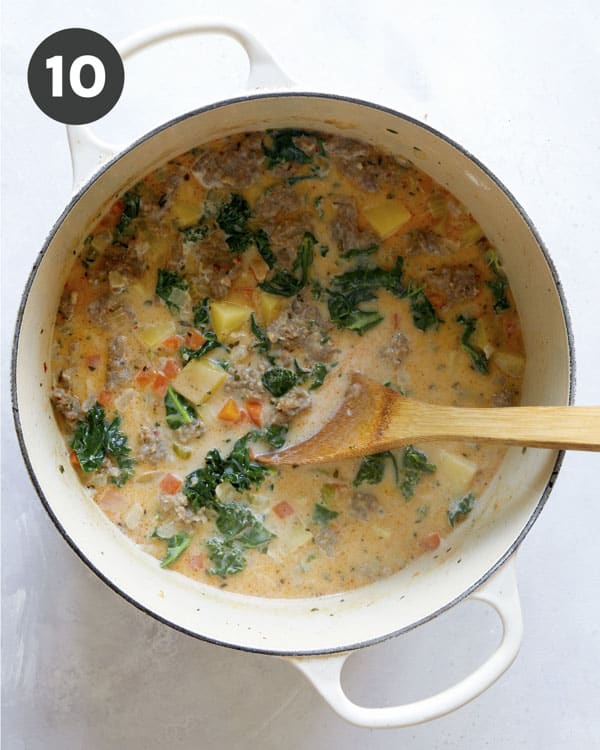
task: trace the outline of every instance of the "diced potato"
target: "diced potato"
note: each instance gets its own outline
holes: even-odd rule
[[[463,231],[461,235],[462,244],[467,245],[474,244],[485,235],[481,227],[477,224],[473,224]]]
[[[203,191],[196,179],[183,180],[180,184],[172,198],[170,208],[170,214],[177,222],[180,227],[184,227],[196,224],[199,220],[202,213],[202,205]]]
[[[176,332],[175,320],[171,319],[140,327],[136,332],[137,336],[140,340],[149,350],[155,348],[167,338]]]
[[[228,335],[242,327],[249,318],[252,311],[249,307],[224,301],[213,302],[210,307],[211,320],[218,339],[221,341],[225,340]]]
[[[190,361],[179,373],[171,383],[172,387],[196,405],[200,405],[212,396],[218,389],[226,378],[226,374],[221,367],[209,360],[203,358]]]
[[[520,378],[523,374],[525,367],[525,360],[523,356],[510,352],[496,351],[494,354],[493,361],[504,374],[514,378]]]
[[[498,332],[495,317],[489,316],[483,316],[477,319],[476,327],[470,341],[477,347],[483,350],[488,360],[496,348],[493,342],[497,339]]]
[[[280,314],[285,304],[285,302],[283,298],[277,295],[273,295],[269,293],[260,290],[257,292],[258,300],[258,310],[260,314],[261,321],[264,325],[268,325],[274,321]]]
[[[411,214],[405,206],[397,200],[384,198],[384,199],[363,209],[364,216],[379,235],[381,239],[386,239],[394,234],[406,223],[410,220]]]
[[[277,536],[269,545],[267,554],[277,561],[281,561],[288,555],[306,544],[312,540],[312,534],[306,529],[306,525],[298,518],[291,519],[287,518],[282,521],[275,523],[275,519],[270,516],[268,526],[276,528]]]
[[[435,477],[440,483],[449,496],[458,496],[464,494],[468,489],[477,471],[477,465],[473,462],[458,454],[452,453],[440,448],[431,447],[428,453],[428,459],[436,465],[436,472]]]

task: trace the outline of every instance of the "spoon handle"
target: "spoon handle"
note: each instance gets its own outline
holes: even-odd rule
[[[548,406],[489,408],[469,408],[440,406],[426,403],[410,404],[397,401],[398,407],[392,408],[389,421],[380,435],[382,442],[397,440],[400,435],[417,440],[466,440],[478,442],[494,442],[535,447],[592,451],[600,451],[600,406]]]

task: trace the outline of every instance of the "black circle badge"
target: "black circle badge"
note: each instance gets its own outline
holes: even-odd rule
[[[28,83],[31,95],[38,106],[46,115],[62,123],[75,125],[93,122],[108,113],[114,106],[121,95],[124,83],[124,69],[122,59],[113,44],[103,36],[91,30],[79,28],[72,28],[59,31],[46,38],[37,48],[31,58],[28,70]]]

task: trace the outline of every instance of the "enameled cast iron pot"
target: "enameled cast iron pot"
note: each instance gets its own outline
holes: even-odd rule
[[[426,556],[393,576],[357,590],[315,599],[262,599],[224,592],[159,568],[155,559],[133,546],[88,497],[69,462],[67,449],[50,406],[51,375],[49,370],[52,324],[76,248],[103,212],[122,191],[167,160],[203,142],[239,132],[269,128],[304,127],[357,138],[414,161],[467,206],[501,254],[521,316],[527,357],[522,403],[536,405],[569,404],[573,396],[573,356],[569,322],[558,279],[543,245],[523,210],[492,174],[458,145],[415,120],[381,106],[338,96],[293,92],[290,82],[251,35],[228,24],[187,20],[147,30],[119,45],[124,58],[157,41],[191,33],[221,33],[233,37],[244,47],[250,60],[250,95],[204,107],[157,128],[120,153],[96,139],[87,127],[68,127],[76,192],[53,228],[30,275],[19,312],[12,362],[13,409],[20,445],[34,486],[57,528],[83,561],[117,592],[154,617],[186,633],[218,644],[285,657],[302,670],[338,714],[359,725],[375,727],[403,726],[429,720],[461,706],[491,685],[513,662],[522,640],[522,622],[512,556],[544,505],[563,456],[553,451],[511,449],[474,515],[452,534],[451,551],[436,560]],[[501,645],[483,665],[455,686],[424,700],[385,709],[355,706],[346,696],[340,684],[341,669],[350,651],[407,631],[469,596],[486,602],[497,610],[504,626]]]

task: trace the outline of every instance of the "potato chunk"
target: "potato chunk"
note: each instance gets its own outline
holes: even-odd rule
[[[191,360],[180,372],[172,382],[172,387],[196,405],[200,405],[211,397],[218,389],[226,378],[226,374],[221,367],[209,360],[204,358]]]
[[[257,294],[258,296],[258,310],[260,314],[261,322],[265,325],[269,325],[278,317],[282,310],[285,303],[283,299],[279,296],[275,295],[259,290]]]
[[[503,373],[509,376],[509,377],[518,378],[522,377],[525,367],[525,360],[523,356],[514,353],[503,351],[496,351],[493,356],[493,361]]]
[[[468,489],[477,471],[477,465],[473,462],[460,455],[446,451],[446,450],[432,447],[428,454],[429,460],[435,463],[437,470],[435,475],[439,482],[447,491],[450,496],[459,496],[465,493]]]
[[[218,339],[221,341],[225,340],[228,335],[242,327],[249,318],[252,311],[251,308],[230,302],[223,301],[221,302],[213,302],[210,307],[211,320]]]
[[[384,198],[384,199],[367,207],[363,211],[364,215],[369,223],[382,239],[386,239],[394,234],[406,223],[410,220],[411,214],[405,206],[397,200]]]

